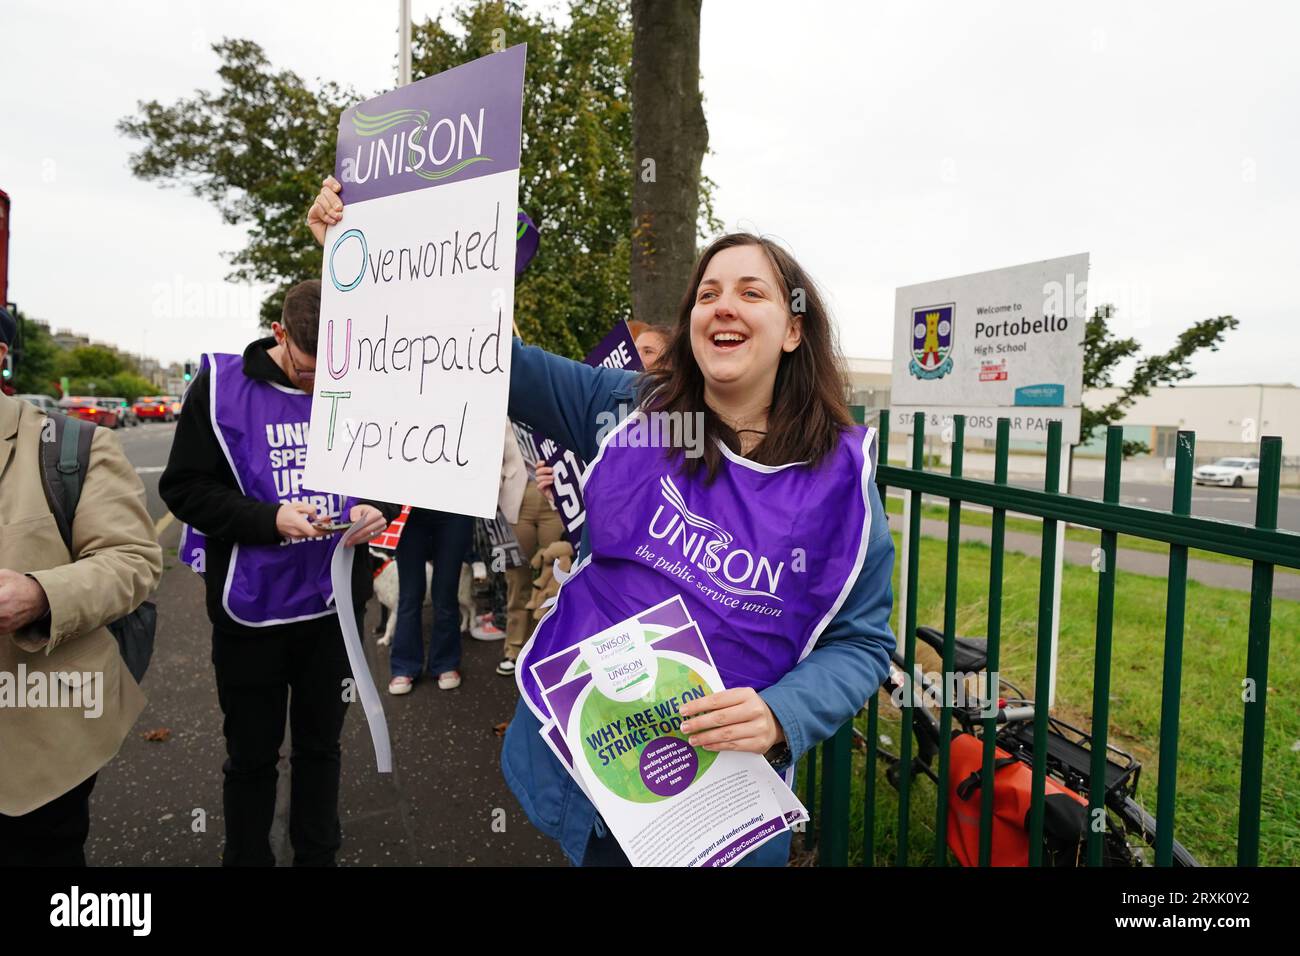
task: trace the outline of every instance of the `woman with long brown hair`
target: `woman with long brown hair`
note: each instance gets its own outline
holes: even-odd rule
[[[676,595],[705,636],[726,689],[681,706],[681,730],[696,749],[760,753],[790,780],[801,755],[836,732],[879,689],[895,642],[891,629],[893,545],[874,480],[875,432],[852,423],[844,399],[844,379],[830,318],[814,282],[790,254],[769,239],[739,232],[714,241],[699,258],[678,312],[671,340],[658,366],[641,375],[617,369],[593,368],[514,341],[508,414],[573,449],[590,464],[583,480],[586,518],[578,563],[519,659],[516,675],[522,698],[505,739],[502,764],[507,781],[534,825],[557,840],[574,864],[626,864],[626,858],[592,805],[538,732],[550,715],[530,665]],[[319,236],[343,215],[336,184],[328,180],[309,217]],[[791,847],[788,829],[741,860],[748,865],[784,865]],[[657,418],[648,434],[675,437],[666,447],[647,447],[628,432]],[[713,529],[707,547],[687,527]],[[670,563],[645,559],[650,552],[675,558]]]

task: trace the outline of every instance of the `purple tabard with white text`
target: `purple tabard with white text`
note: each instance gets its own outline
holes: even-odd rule
[[[204,357],[210,367],[211,405],[214,430],[243,495],[264,502],[307,502],[315,505],[321,519],[343,520],[356,500],[305,488],[303,479],[311,396],[301,391],[248,378],[243,372],[241,355],[216,354]],[[234,544],[223,592],[223,607],[233,620],[249,626],[265,626],[307,620],[336,613],[329,566],[340,536],[336,535],[268,545]]]
[[[607,435],[586,477],[590,552],[561,586],[554,610],[542,621],[520,657],[516,675],[524,700],[544,724],[552,717],[530,666],[677,594],[707,640],[725,687],[766,688],[784,676],[806,655],[842,605],[863,566],[870,529],[868,490],[874,467],[874,431],[858,427],[846,430],[834,452],[815,470],[799,464],[776,467],[753,464],[723,448],[725,459],[713,484],[705,483],[703,469],[693,478],[684,474],[682,453],[654,446],[631,430],[650,427],[644,412],[630,416]]]

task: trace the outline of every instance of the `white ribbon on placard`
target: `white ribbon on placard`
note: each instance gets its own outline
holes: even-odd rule
[[[352,673],[368,723],[375,753],[378,773],[392,773],[391,745],[386,720],[381,701],[366,660],[357,626],[352,597],[352,575],[354,548],[340,544],[335,550],[331,562],[331,579],[341,628]]]

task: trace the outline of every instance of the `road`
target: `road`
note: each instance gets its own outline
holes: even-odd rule
[[[1196,516],[1253,524],[1255,516],[1257,489],[1199,486],[1193,485],[1191,513]],[[1120,503],[1152,509],[1168,511],[1172,505],[1173,482],[1165,484],[1133,482],[1124,482],[1121,487]],[[1279,501],[1278,528],[1300,532],[1300,495],[1292,491],[1282,491]],[[1103,492],[1102,481],[1076,478],[1072,491],[1078,496],[1100,500]],[[1025,487],[1043,487],[1018,480],[1014,483]]]
[[[1254,523],[1257,489],[1194,486],[1191,510],[1193,516],[1250,524]],[[1120,500],[1123,504],[1167,512],[1172,507],[1172,484],[1126,482],[1121,485]],[[1290,490],[1283,490],[1279,497],[1278,529],[1300,532],[1300,494]],[[1072,492],[1079,497],[1101,500],[1103,491],[1102,481],[1076,478]],[[1041,480],[1011,475],[1008,483],[1021,488],[1039,489],[1043,487]],[[928,504],[945,505],[947,499],[926,494],[924,501]],[[890,493],[896,495],[902,493],[896,488],[891,488]],[[974,476],[986,481],[988,476]]]
[[[359,705],[350,706],[343,735],[343,767],[340,802],[344,838],[340,865],[562,865],[566,862],[554,843],[529,825],[503,781],[499,766],[500,740],[493,728],[511,717],[516,697],[514,681],[494,674],[501,644],[465,640],[462,688],[445,693],[426,680],[405,698],[382,694],[394,751],[394,774],[378,775],[364,715]],[[147,491],[150,514],[160,528],[166,568],[156,596],[160,621],[154,659],[142,685],[150,702],[117,757],[101,772],[92,799],[92,826],[86,854],[91,865],[219,865],[223,830],[221,792],[224,741],[210,660],[210,630],[204,609],[202,581],[175,557],[180,530],[157,495],[158,480],[169,451],[175,425],[149,424],[117,432]],[[285,742],[273,844],[281,863],[292,860],[287,843],[288,746]],[[366,651],[376,683],[383,691],[389,678],[386,650],[376,647],[370,630],[378,621],[378,605],[372,600],[367,619]],[[147,741],[144,733],[166,729],[166,741]]]

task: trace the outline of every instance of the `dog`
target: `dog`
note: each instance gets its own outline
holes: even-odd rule
[[[388,553],[371,551],[375,556],[385,561],[374,580],[374,592],[381,604],[388,612],[385,630],[377,642],[377,646],[389,646],[395,633],[400,592],[396,561]],[[462,632],[469,630],[475,616],[475,610],[472,588],[473,580],[468,565],[462,564],[458,590],[458,601],[460,609],[460,628]],[[426,581],[424,606],[431,606],[432,562],[426,562]]]

